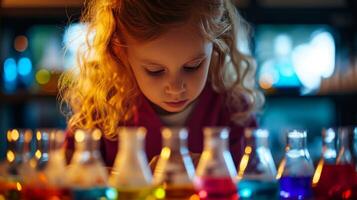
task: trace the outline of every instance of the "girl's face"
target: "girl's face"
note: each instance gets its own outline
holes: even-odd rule
[[[201,36],[198,30],[193,24],[187,24],[173,28],[166,32],[156,39],[148,42],[139,43],[127,37],[127,41],[128,49],[127,48],[128,59],[139,87],[144,95],[159,109],[170,112],[179,112],[184,109],[197,98],[203,89],[206,83],[213,46],[212,43]]]

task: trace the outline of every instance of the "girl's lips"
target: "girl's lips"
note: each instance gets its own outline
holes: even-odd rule
[[[171,102],[163,102],[166,104],[171,107],[178,108],[184,106],[188,100],[181,100],[183,101]]]

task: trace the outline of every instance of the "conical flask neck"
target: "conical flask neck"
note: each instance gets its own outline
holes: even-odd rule
[[[291,131],[293,132],[289,132],[287,138],[287,146],[288,150],[306,150],[306,132],[305,132]]]
[[[144,150],[144,144],[145,132],[131,128],[122,128],[119,134],[119,144],[120,153],[133,153],[140,152]]]
[[[172,128],[164,128],[162,129],[163,147],[165,147],[169,148],[172,152],[179,153],[188,153],[187,145],[187,141],[188,135],[187,129],[183,128],[179,128],[173,127],[175,128],[170,127]]]
[[[229,134],[228,129],[224,128],[205,128],[204,133],[205,134],[204,141],[204,150],[214,151],[217,152],[223,152],[227,150],[227,146]]]
[[[337,144],[337,132],[335,129],[331,128],[327,129],[324,129],[322,132],[323,143],[322,150],[322,157],[325,163],[331,164],[335,164],[337,155],[336,142]]]
[[[336,159],[337,164],[353,164],[352,158],[352,154],[350,148],[350,142],[352,138],[352,128],[348,127],[343,127],[338,129],[338,152],[337,161]]]

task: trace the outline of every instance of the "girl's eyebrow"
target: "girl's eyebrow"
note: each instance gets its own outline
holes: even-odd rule
[[[147,59],[139,59],[140,62],[146,65],[164,66],[166,65],[164,65],[159,63],[153,60]],[[205,53],[201,53],[197,55],[192,57],[192,59],[191,59],[187,62],[183,65],[190,63],[194,61],[202,60],[206,58],[207,56],[207,54]]]

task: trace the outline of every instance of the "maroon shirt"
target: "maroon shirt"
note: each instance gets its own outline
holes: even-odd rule
[[[257,125],[254,117],[251,117],[247,122],[245,126],[241,126],[234,123],[230,120],[231,113],[225,103],[224,95],[219,94],[213,90],[209,83],[205,87],[200,95],[198,101],[187,118],[185,125],[189,132],[188,139],[188,147],[191,153],[201,153],[203,149],[203,128],[206,126],[226,126],[230,128],[229,143],[231,153],[236,166],[238,166],[243,150],[243,132],[245,127],[256,127]],[[155,112],[147,99],[143,97],[134,121],[129,124],[136,126],[144,126],[147,130],[145,142],[145,149],[149,162],[155,155],[159,155],[162,147],[161,131],[159,130],[164,126],[159,117]],[[109,140],[103,137],[100,147],[103,159],[106,165],[111,167],[113,165],[118,148],[118,141]],[[73,139],[74,138],[67,135],[67,148],[72,149],[74,148]]]

